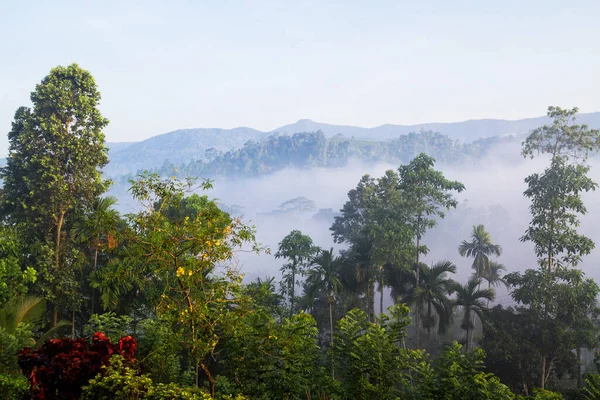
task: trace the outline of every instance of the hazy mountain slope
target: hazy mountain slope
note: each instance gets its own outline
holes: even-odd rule
[[[394,125],[388,124],[373,128],[326,124],[304,119],[292,124],[283,126],[270,132],[265,132],[249,128],[220,129],[216,128],[183,129],[156,136],[140,142],[125,145],[111,142],[110,163],[104,171],[111,176],[133,173],[142,169],[159,168],[167,161],[175,165],[187,164],[192,161],[209,161],[228,151],[240,149],[250,140],[258,141],[274,134],[291,135],[301,132],[314,132],[321,131],[328,139],[339,134],[347,138],[364,139],[374,141],[381,141],[395,139],[412,132],[429,131],[438,132],[453,141],[471,142],[478,139],[502,136],[524,134],[548,121],[547,116],[513,121],[488,119],[484,120],[474,120],[452,123],[432,123],[417,125]],[[578,115],[578,122],[586,123],[595,128],[600,128],[600,112]],[[216,149],[208,157],[206,153],[207,149]]]
[[[429,123],[414,125],[399,125],[387,124],[372,128],[366,128],[351,126],[326,124],[304,119],[292,124],[281,127],[271,132],[287,133],[291,134],[299,132],[311,132],[319,130],[329,137],[338,134],[350,137],[365,138],[376,140],[392,139],[409,133],[429,130],[441,133],[451,138],[469,142],[476,139],[513,134],[522,134],[549,122],[548,117],[539,117],[517,120],[506,120],[490,119],[472,120],[450,123]],[[583,124],[587,124],[595,128],[600,128],[600,112],[578,115],[577,122]]]
[[[243,128],[225,129],[214,128],[188,129],[178,130],[149,138],[143,141],[111,149],[110,156],[110,162],[105,170],[107,174],[111,175],[128,173],[147,168],[148,169],[161,166],[166,160],[179,163],[193,160],[204,159],[206,150],[213,148],[218,151],[226,151],[243,146],[248,140],[261,138],[267,134],[258,130]]]

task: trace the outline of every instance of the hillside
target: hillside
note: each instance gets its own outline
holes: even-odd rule
[[[142,169],[160,168],[167,161],[174,165],[183,165],[193,161],[210,161],[218,157],[223,157],[228,151],[241,149],[250,140],[259,141],[275,134],[281,136],[304,132],[322,132],[327,139],[339,135],[346,137],[371,141],[388,141],[413,132],[429,131],[438,132],[452,141],[459,140],[464,143],[469,143],[479,139],[524,134],[548,121],[547,116],[510,121],[493,119],[474,120],[452,123],[431,123],[415,125],[394,125],[388,124],[372,128],[328,124],[316,122],[306,119],[266,132],[249,128],[220,129],[216,128],[182,129],[156,136],[143,141],[126,145],[118,143],[110,143],[110,164],[104,169],[108,175],[115,176],[133,173]],[[600,128],[600,112],[578,115],[578,122],[587,124],[595,128]]]

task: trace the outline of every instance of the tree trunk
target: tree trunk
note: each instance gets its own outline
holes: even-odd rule
[[[370,321],[373,322],[375,321],[375,283],[371,279],[368,286],[368,312]]]
[[[333,319],[332,308],[333,300],[333,296],[330,295],[329,300],[329,308],[330,330],[330,350],[333,355],[334,336]],[[334,367],[333,356],[332,358],[331,369],[331,374],[333,380],[334,378]]]
[[[92,293],[91,304],[91,314],[94,314],[95,302],[95,288],[92,287],[91,289]],[[98,246],[96,246],[94,258],[93,271],[95,272],[97,268],[98,250]]]
[[[58,321],[58,311],[57,306],[55,303],[53,306],[52,319],[51,324],[52,322],[52,327],[56,326]]]
[[[381,277],[379,282],[380,298],[380,317],[383,313],[384,293],[383,283],[383,279]]]
[[[540,387],[541,389],[545,389],[545,385],[546,367],[546,355],[542,356],[541,377]]]
[[[581,363],[581,348],[578,347],[576,350],[577,358],[577,387],[578,389],[581,388]]]
[[[419,247],[420,249],[420,240],[421,238],[419,233],[417,233],[416,243],[417,251],[415,271],[416,280],[415,285],[415,289],[418,289],[420,285],[420,270],[419,266],[420,254]],[[419,349],[420,319],[420,311],[418,305],[415,305],[415,345],[416,349]],[[421,229],[420,228],[420,222],[421,216],[419,215],[418,219],[417,230]]]
[[[75,311],[73,308],[72,313],[72,339],[75,339]]]
[[[294,312],[295,289],[295,281],[296,269],[296,265],[294,264],[292,268],[292,281],[290,295],[290,313],[289,317],[291,318],[293,316]]]
[[[210,389],[211,397],[213,400],[215,397],[215,381],[207,367],[204,363],[200,361],[199,364],[208,380],[210,385]]]

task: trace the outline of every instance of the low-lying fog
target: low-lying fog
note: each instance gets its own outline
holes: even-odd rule
[[[518,146],[510,145],[496,150],[493,155],[480,162],[464,165],[448,165],[436,164],[436,169],[442,170],[447,178],[463,182],[467,190],[457,196],[460,203],[456,210],[451,210],[444,219],[423,238],[430,251],[424,260],[429,263],[445,259],[453,262],[459,267],[455,279],[464,283],[470,274],[472,260],[460,257],[457,248],[461,240],[469,239],[473,224],[484,224],[494,242],[502,246],[503,254],[497,260],[506,266],[508,271],[520,271],[537,266],[532,244],[519,242],[529,222],[528,201],[522,194],[525,188],[524,178],[532,172],[542,172],[547,163],[541,156],[533,160],[520,158]],[[330,220],[313,218],[318,209],[332,209],[337,212],[347,199],[347,192],[355,187],[361,177],[367,173],[375,177],[382,176],[386,169],[396,169],[398,165],[363,165],[359,163],[352,163],[343,169],[284,170],[268,176],[249,179],[216,179],[213,188],[207,194],[227,206],[237,205],[242,207],[243,220],[257,227],[257,240],[275,253],[280,240],[293,229],[298,229],[312,237],[315,244],[324,248],[332,247],[339,249],[341,245],[334,244],[329,230]],[[239,254],[236,261],[249,282],[256,277],[273,276],[279,279],[282,261],[264,253],[259,255],[244,252]],[[592,238],[600,246],[600,191],[584,194],[584,200],[589,214],[581,219],[580,232]],[[316,208],[311,212],[297,213],[292,212],[267,215],[285,202],[298,197],[303,197],[313,201]],[[598,280],[600,275],[594,268],[599,257],[599,248],[585,258],[580,266],[588,276]],[[600,181],[600,163],[593,160],[590,174],[596,181]],[[120,196],[121,211],[126,212],[135,206],[132,200]],[[504,290],[498,290],[497,301],[507,304],[512,301]]]

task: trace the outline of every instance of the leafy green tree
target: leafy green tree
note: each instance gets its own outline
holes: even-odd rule
[[[600,289],[592,279],[586,279],[582,271],[558,267],[551,271],[547,269],[535,270],[527,270],[524,274],[514,273],[507,275],[506,279],[513,288],[511,294],[514,300],[521,304],[535,322],[537,337],[536,343],[539,356],[538,360],[539,370],[540,387],[544,389],[548,380],[556,369],[556,365],[567,364],[573,355],[573,350],[584,347],[592,348],[597,344],[599,328],[594,320],[600,313],[598,306],[597,299]]]
[[[473,226],[473,230],[471,236],[471,241],[463,240],[459,246],[459,254],[463,257],[470,257],[474,258],[472,267],[476,276],[480,278],[489,273],[491,268],[490,263],[489,256],[500,256],[502,252],[501,247],[493,243],[489,234],[485,229],[483,225]]]
[[[295,311],[295,300],[296,276],[304,274],[308,263],[313,255],[317,252],[317,248],[313,244],[312,239],[308,236],[297,230],[293,230],[279,243],[278,250],[274,257],[279,258],[283,258],[289,261],[280,269],[283,273],[282,289],[284,294],[288,296],[290,303],[290,317]]]
[[[457,203],[452,192],[462,192],[465,188],[462,183],[446,179],[441,171],[433,170],[435,160],[422,152],[408,164],[398,167],[400,179],[399,187],[412,210],[410,220],[416,249],[415,262],[416,281],[419,285],[419,262],[421,254],[426,254],[427,248],[421,243],[421,239],[427,230],[436,226],[438,218],[443,218],[447,209],[456,207]],[[420,316],[421,310],[417,309],[415,313],[416,335],[416,346],[419,347]]]
[[[494,301],[495,296],[493,290],[487,289],[479,289],[481,280],[477,278],[470,278],[466,285],[456,284],[454,288],[456,294],[456,298],[454,304],[455,307],[461,307],[463,312],[463,319],[460,327],[466,331],[466,351],[469,352],[473,346],[474,318],[476,315],[483,323],[484,319],[484,311],[486,307],[482,300]]]
[[[174,335],[178,336],[194,361],[196,370],[196,384],[199,384],[199,370],[201,369],[209,383],[213,399],[215,379],[209,368],[208,361],[215,352],[223,334],[233,327],[248,300],[241,293],[241,275],[228,264],[237,249],[247,242],[258,252],[253,229],[244,225],[219,209],[215,202],[196,194],[186,197],[185,192],[194,185],[192,180],[184,183],[172,178],[162,179],[154,174],[142,174],[132,183],[131,194],[146,208],[131,217],[132,230],[138,234],[134,239],[132,257],[145,259],[145,266],[154,280],[153,284],[162,291],[155,304],[156,313],[171,324]],[[208,188],[209,184],[205,182],[202,188]],[[221,267],[221,271],[216,270],[217,265]]]
[[[535,154],[547,154],[551,157],[550,166],[541,174],[535,173],[525,178],[528,188],[523,194],[531,200],[530,211],[533,219],[520,241],[532,241],[541,265],[552,271],[555,264],[576,266],[583,255],[587,255],[594,247],[592,240],[578,233],[575,228],[579,225],[578,215],[585,215],[587,211],[581,198],[581,193],[595,190],[598,184],[588,177],[589,167],[586,163],[589,152],[597,152],[600,148],[600,131],[574,123],[578,109],[565,110],[558,107],[548,107],[548,115],[552,120],[552,124],[543,126],[533,131],[523,143],[522,156],[533,158]]]
[[[340,381],[341,399],[388,399],[399,398],[407,389],[409,385],[409,375],[407,374],[410,364],[420,357],[420,353],[405,349],[401,346],[405,338],[405,329],[409,322],[409,309],[403,305],[396,305],[388,308],[389,317],[385,314],[379,316],[373,324],[366,313],[358,309],[351,310],[339,323],[336,335],[334,355],[335,361],[336,378]]]
[[[54,67],[31,94],[32,108],[21,107],[16,111],[9,137],[9,154],[6,167],[0,169],[0,178],[4,179],[3,204],[2,211],[11,223],[27,226],[26,243],[40,248],[36,252],[40,258],[34,264],[39,270],[45,296],[55,304],[66,305],[65,301],[74,302],[77,284],[74,280],[73,266],[68,262],[64,228],[69,216],[78,214],[99,195],[106,190],[107,182],[102,180],[100,170],[108,161],[102,130],[108,123],[98,109],[100,94],[91,73],[72,63],[69,67]],[[54,307],[53,324],[57,321],[58,308]]]
[[[403,300],[409,305],[415,305],[417,309],[424,310],[421,316],[422,326],[427,332],[428,345],[431,337],[431,330],[437,326],[440,333],[444,332],[451,321],[453,312],[452,307],[452,303],[448,296],[454,291],[455,282],[447,275],[456,273],[456,266],[449,261],[442,261],[434,264],[431,268],[421,262],[419,278],[422,281],[417,286],[413,278],[411,286]]]
[[[318,254],[311,260],[310,267],[307,273],[307,285],[309,294],[321,292],[327,296],[327,302],[329,306],[330,343],[333,347],[334,334],[333,319],[333,305],[335,302],[335,296],[342,290],[342,285],[338,275],[338,268],[336,264],[340,263],[340,258],[334,256],[333,247],[329,250],[320,250]]]

